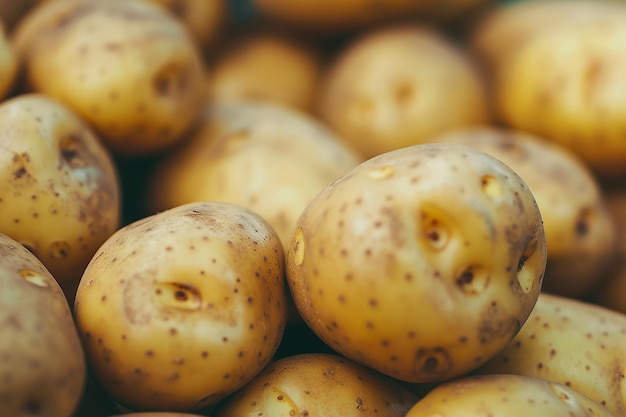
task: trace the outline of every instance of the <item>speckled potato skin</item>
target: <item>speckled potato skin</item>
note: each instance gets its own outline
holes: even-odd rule
[[[545,231],[548,255],[547,265],[542,289],[548,292],[578,298],[588,296],[602,278],[613,257],[616,240],[615,223],[606,204],[604,193],[594,175],[584,161],[565,146],[522,131],[485,126],[462,129],[433,139],[438,142],[455,143],[471,146],[495,156],[514,170],[525,182],[533,194],[541,212]]]
[[[111,156],[88,125],[66,106],[55,100],[39,94],[26,94],[4,101],[0,107],[0,232],[10,236],[27,247],[40,259],[69,295],[73,294],[85,267],[100,245],[120,226],[120,187],[117,171]]]
[[[577,390],[605,407],[617,416],[626,415],[626,352],[623,348],[626,344],[626,315],[600,306],[569,298],[542,292],[529,318],[515,338],[491,360],[475,371],[482,374],[505,373],[531,376],[563,384]]]
[[[117,154],[126,156],[143,155],[161,150],[177,142],[197,117],[200,105],[204,99],[204,69],[198,48],[181,22],[160,6],[145,1],[127,0],[96,1],[84,0],[65,0],[42,3],[28,14],[15,29],[13,44],[22,63],[26,88],[47,94],[65,103],[75,110],[97,130],[106,144]]]
[[[417,144],[429,142],[432,136],[455,128],[488,122],[490,118],[487,102],[487,95],[482,78],[477,68],[461,48],[447,40],[441,31],[424,26],[406,24],[385,27],[370,31],[356,38],[336,54],[323,77],[320,87],[317,111],[320,117],[342,137],[364,156],[368,158],[387,151]]]
[[[324,416],[373,416],[402,417],[418,399],[414,395],[391,379],[338,355],[317,353],[307,353],[282,358],[269,365],[256,377],[242,389],[219,406],[213,415],[217,417],[299,416],[305,417]]]
[[[437,386],[411,408],[405,417],[461,416],[466,417],[517,417],[521,415],[560,417],[613,417],[614,415],[605,408],[579,392],[565,385],[525,376],[500,374],[480,376],[469,376]]]
[[[48,417],[66,417],[72,415],[80,400],[86,379],[85,358],[66,298],[60,287],[48,270],[34,255],[16,241],[0,233],[0,333],[0,415],[15,417],[43,416]]]
[[[510,341],[527,318],[539,294],[546,261],[545,238],[539,210],[528,188],[512,170],[494,157],[470,147],[451,144],[425,144],[392,151],[366,161],[321,191],[301,215],[288,249],[287,276],[293,299],[302,317],[320,338],[345,356],[395,378],[411,382],[439,381],[463,374],[488,360]]]
[[[277,236],[265,221],[251,211],[238,206],[215,202],[199,202],[177,207],[137,221],[121,229],[102,245],[82,277],[75,301],[75,319],[91,365],[98,380],[117,402],[134,411],[189,411],[210,406],[248,381],[268,363],[282,338],[287,315],[283,263],[283,249]]]

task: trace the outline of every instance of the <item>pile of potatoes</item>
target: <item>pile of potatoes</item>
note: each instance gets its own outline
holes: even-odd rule
[[[626,2],[619,0],[396,0],[390,1],[334,0],[0,0],[0,415],[20,417],[235,417],[270,416],[511,417],[523,415],[626,417],[626,118]]]

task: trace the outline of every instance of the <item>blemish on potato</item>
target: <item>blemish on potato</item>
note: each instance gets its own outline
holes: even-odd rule
[[[28,269],[21,269],[18,273],[24,280],[30,283],[40,287],[48,287],[49,285],[45,278],[38,273],[32,270]]]
[[[466,294],[474,295],[482,293],[488,287],[490,279],[490,271],[486,268],[480,265],[471,265],[466,267],[458,273],[455,280],[455,284]]]
[[[298,227],[293,237],[291,245],[294,255],[293,259],[296,265],[299,266],[304,262],[305,245],[304,238],[304,233],[302,228]]]
[[[481,178],[481,187],[484,193],[488,196],[492,198],[498,197],[503,194],[503,189],[502,185],[498,179],[492,175],[483,175]]]
[[[71,248],[68,242],[62,241],[56,241],[51,244],[49,251],[50,251],[50,256],[54,259],[63,259],[69,256]]]
[[[387,179],[393,176],[395,172],[394,168],[390,166],[384,166],[382,167],[377,167],[372,170],[368,172],[368,176],[373,179],[379,179],[377,180]]]

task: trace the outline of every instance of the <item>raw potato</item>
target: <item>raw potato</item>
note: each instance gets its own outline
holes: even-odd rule
[[[578,298],[587,297],[599,282],[613,258],[616,235],[614,221],[605,203],[604,194],[594,176],[584,161],[563,146],[525,132],[485,126],[462,129],[433,139],[439,142],[456,143],[474,147],[495,156],[514,170],[528,185],[542,213],[548,251],[548,260],[542,289],[548,292]]]
[[[17,79],[18,59],[12,44],[11,44],[6,31],[6,27],[0,22],[0,99],[4,99],[11,91]]]
[[[564,297],[542,293],[527,321],[514,339],[490,361],[475,372],[484,374],[505,373],[531,376],[563,384],[578,391],[604,406],[618,417],[626,415],[626,335],[626,315],[592,304]]]
[[[294,110],[267,103],[253,102],[221,103],[205,105],[199,128],[189,140],[175,152],[167,154],[158,163],[149,188],[155,211],[198,200],[218,200],[246,206],[259,214],[270,223],[286,248],[300,213],[319,191],[333,180],[354,167],[362,160],[331,131],[314,119]]]
[[[415,405],[405,416],[410,417],[460,416],[467,417],[516,417],[523,415],[558,417],[614,417],[611,413],[602,406],[584,395],[565,385],[525,376],[501,374],[497,375],[475,376],[465,377],[436,387]]]
[[[85,267],[100,245],[120,226],[120,188],[116,168],[110,155],[89,126],[72,111],[60,102],[39,94],[28,94],[15,97],[0,104],[0,195],[0,232],[10,236],[27,247],[43,262],[71,298]]]
[[[366,157],[407,146],[429,142],[432,136],[452,129],[470,125],[486,123],[489,119],[485,86],[474,63],[459,46],[454,44],[437,30],[414,24],[388,27],[369,32],[357,38],[337,54],[326,73],[319,92],[320,96],[318,110],[321,118],[349,143]]]
[[[0,415],[15,417],[66,417],[72,415],[81,397],[86,378],[85,358],[66,298],[55,279],[40,261],[24,247],[6,235],[0,234],[0,320],[2,331],[0,342]]]
[[[237,40],[215,59],[208,80],[209,97],[210,101],[253,100],[268,101],[306,111],[312,111],[315,103],[316,95],[323,64],[319,54],[311,45],[297,41],[285,35],[262,32],[253,32]]]
[[[295,303],[302,317],[319,337],[335,350],[349,358],[395,378],[410,382],[440,381],[463,374],[487,361],[512,339],[528,316],[539,294],[546,261],[545,239],[540,212],[529,189],[511,169],[492,156],[467,146],[440,143],[419,145],[389,152],[366,161],[322,190],[303,212],[289,246],[287,262],[288,283]]]
[[[268,363],[282,338],[287,316],[282,247],[277,235],[263,219],[243,207],[217,202],[199,202],[180,206],[137,221],[121,229],[103,244],[86,269],[76,295],[75,318],[91,366],[99,381],[117,402],[134,411],[190,411],[212,405],[250,380]]]
[[[402,417],[418,399],[394,381],[338,355],[332,354],[311,353],[291,356],[280,359],[271,364],[241,390],[218,407],[214,417],[302,416],[340,416],[344,417],[371,416]]]
[[[204,99],[204,69],[198,48],[181,22],[161,7],[147,1],[127,0],[94,1],[89,0],[63,0],[42,3],[31,11],[19,24],[12,40],[22,64],[28,88],[51,96],[67,104],[76,111],[98,131],[104,141],[115,153],[126,156],[143,155],[161,150],[177,142],[190,127],[199,113],[200,105]]]
[[[626,173],[626,142],[622,139],[625,126],[623,115],[626,110],[626,85],[623,81],[623,75],[626,71],[626,4],[612,12],[567,25],[559,25],[524,42],[521,48],[508,54],[507,62],[497,68],[494,90],[494,98],[497,114],[507,126],[537,134],[564,145],[572,150],[588,163],[595,172],[605,178],[623,177]]]

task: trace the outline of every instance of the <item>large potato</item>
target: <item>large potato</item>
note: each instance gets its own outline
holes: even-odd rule
[[[62,103],[40,94],[29,94],[15,97],[0,104],[0,232],[8,235],[27,247],[43,262],[67,293],[71,297],[87,264],[98,248],[120,225],[120,187],[116,168],[110,155],[89,126],[70,109]]]
[[[485,123],[489,120],[486,91],[479,72],[474,64],[461,48],[446,39],[442,32],[416,24],[386,27],[363,34],[338,52],[326,73],[320,87],[318,110],[321,118],[343,138],[367,158],[391,150],[421,143],[429,142],[431,137],[445,131],[469,125]]]
[[[395,378],[411,382],[439,381],[463,374],[487,361],[512,339],[528,316],[540,292],[546,260],[545,238],[540,212],[530,191],[516,173],[494,157],[468,146],[438,143],[417,145],[386,153],[364,162],[323,189],[302,213],[288,249],[287,276],[293,299],[302,317],[319,337],[334,349],[349,358]]]
[[[42,3],[23,18],[14,33],[13,42],[22,64],[27,88],[50,95],[74,109],[97,130],[105,143],[116,153],[122,155],[142,155],[160,150],[176,142],[195,120],[204,96],[204,69],[198,48],[181,22],[163,8],[148,1],[128,0],[95,1],[89,0],[61,0]]]
[[[66,417],[72,415],[81,397],[86,378],[85,358],[66,298],[55,279],[40,261],[24,247],[6,235],[0,234],[0,326],[2,335],[0,342],[0,415],[9,417]]]
[[[234,395],[218,406],[215,417],[302,416],[338,416],[347,417],[368,416],[403,417],[418,398],[391,379],[338,355],[332,354],[310,353],[290,356],[278,360],[269,365],[249,383]]]
[[[607,178],[623,177],[626,173],[626,142],[623,134],[625,127],[623,114],[626,110],[626,85],[623,81],[626,70],[626,4],[610,12],[572,24],[561,25],[530,38],[518,50],[509,53],[506,62],[498,67],[495,74],[494,97],[496,111],[504,124],[539,135],[562,144],[572,150],[590,165],[595,172]]]
[[[86,269],[79,286],[75,304],[75,319],[86,350],[89,363],[99,381],[116,401],[133,411],[189,411],[209,406],[245,384],[267,364],[275,352],[282,337],[287,317],[282,246],[276,234],[262,218],[243,207],[217,202],[199,202],[180,206],[134,222],[119,230],[103,244]]]
[[[551,294],[541,293],[527,321],[514,339],[491,360],[479,368],[476,372],[481,374],[502,373],[525,375],[543,379],[566,385],[578,391],[604,406],[617,416],[626,416],[626,349],[626,315],[589,303]]]
[[[469,376],[437,386],[411,408],[405,417],[425,417],[452,416],[475,417],[516,417],[523,415],[558,417],[618,417],[599,404],[569,386],[526,376],[501,374],[480,376]]]
[[[456,143],[474,147],[495,156],[514,170],[528,185],[541,211],[546,238],[548,259],[543,286],[543,290],[553,293],[580,298],[588,295],[600,281],[613,257],[616,240],[615,223],[605,201],[604,193],[586,163],[564,146],[526,132],[501,128],[483,126],[463,129],[445,134],[433,140],[440,142]]]

